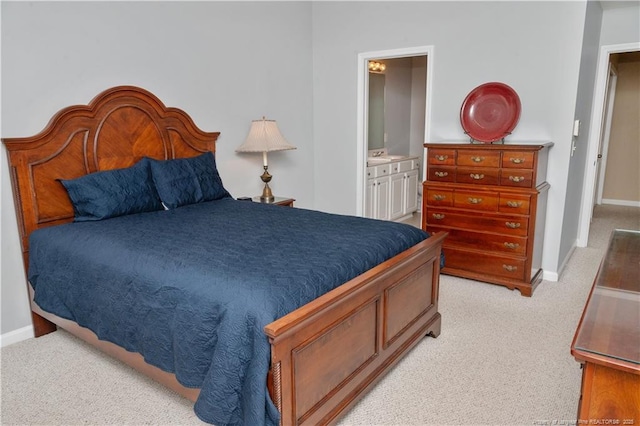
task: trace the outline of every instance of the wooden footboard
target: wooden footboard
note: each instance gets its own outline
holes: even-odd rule
[[[438,312],[439,264],[441,247],[446,234],[439,233],[338,288],[265,327],[265,331],[271,342],[272,363],[268,384],[272,398],[281,413],[281,425],[307,424],[315,425],[332,423],[370,389],[397,361],[426,335],[437,337],[440,333],[441,318]],[[32,312],[43,320],[59,326],[192,401],[197,399],[200,390],[182,386],[173,375],[146,363],[140,354],[131,352],[110,342],[100,340],[92,331],[77,324],[41,310],[32,298]],[[31,298],[34,290],[29,286]]]
[[[307,424],[312,425],[332,423],[351,406],[369,389],[410,349],[427,333],[437,338],[440,332],[441,317],[437,310],[441,246],[446,234],[441,232],[288,315],[268,325],[265,330],[272,344],[272,366],[270,374],[270,391],[274,402],[281,413],[281,425]]]

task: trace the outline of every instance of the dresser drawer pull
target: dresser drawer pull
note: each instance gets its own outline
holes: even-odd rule
[[[473,174],[473,173],[469,175],[472,179],[479,180],[483,179],[485,177],[484,174]]]
[[[434,219],[441,220],[445,218],[445,215],[443,214],[434,213],[433,215],[432,213],[432,216]]]
[[[435,174],[437,177],[444,177],[448,176],[448,172],[446,172],[436,171]]]
[[[510,265],[504,264],[503,265],[503,269],[504,269],[509,272],[512,272],[517,271],[517,266]]]
[[[509,176],[509,180],[510,180],[517,183],[525,180],[525,177],[521,176],[520,177],[516,176]]]
[[[513,208],[517,208],[521,206],[522,204],[522,202],[520,201],[507,201],[507,206]]]
[[[512,249],[516,249],[520,246],[519,245],[518,243],[504,242],[504,246],[507,248]]]
[[[479,157],[471,157],[471,160],[476,163],[480,163],[480,162],[484,161],[485,157],[477,156]]]
[[[510,158],[510,162],[514,163],[515,164],[521,164],[525,162],[525,158]]]
[[[482,202],[482,198],[477,198],[469,197],[468,200],[469,203],[472,204],[480,204]]]
[[[444,161],[448,159],[448,155],[435,155],[435,158],[439,161]]]
[[[446,199],[446,196],[444,195],[438,194],[434,194],[433,198],[437,201],[441,201]]]
[[[508,228],[515,229],[520,228],[521,224],[516,222],[505,222],[505,224]]]

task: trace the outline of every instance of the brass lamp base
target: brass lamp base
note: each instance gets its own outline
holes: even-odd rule
[[[267,183],[271,181],[272,177],[267,170],[269,166],[264,166],[264,172],[261,176],[261,179],[265,184],[262,195],[260,197],[261,202],[265,202],[267,203],[274,202],[275,198],[272,193],[271,189]]]

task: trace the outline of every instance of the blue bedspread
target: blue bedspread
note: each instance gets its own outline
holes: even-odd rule
[[[270,346],[263,332],[264,326],[423,240],[429,234],[408,225],[228,199],[223,199],[169,210],[137,214],[93,222],[74,223],[37,230],[31,235],[29,279],[35,290],[35,301],[43,309],[93,330],[98,337],[143,355],[147,362],[176,375],[179,382],[188,387],[201,387],[201,392],[194,409],[201,420],[218,425],[278,425],[279,414],[268,396],[266,378],[270,362]]]

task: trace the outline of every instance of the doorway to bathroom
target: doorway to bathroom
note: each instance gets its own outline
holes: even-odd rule
[[[357,201],[357,215],[364,216],[371,204],[371,193],[368,189],[367,160],[373,153],[377,155],[382,151],[386,154],[396,156],[418,157],[420,184],[424,179],[424,151],[423,144],[430,139],[430,119],[432,90],[433,46],[421,46],[421,47],[365,52],[358,55],[357,150],[358,165]],[[420,196],[422,186],[418,183],[417,190]]]

